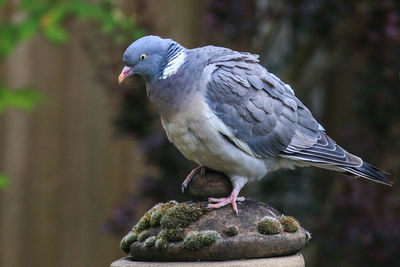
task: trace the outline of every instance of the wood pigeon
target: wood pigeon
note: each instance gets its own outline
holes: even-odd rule
[[[392,185],[392,181],[385,177],[388,173],[371,165],[340,147],[326,134],[324,129],[315,119],[307,107],[296,97],[292,88],[259,64],[258,55],[234,51],[227,48],[212,46],[189,49],[170,39],[163,39],[157,36],[146,36],[135,41],[128,47],[123,56],[125,66],[118,79],[120,83],[133,74],[141,75],[145,79],[148,97],[156,107],[161,117],[161,121],[169,139],[186,158],[200,165],[190,173],[182,184],[182,191],[196,173],[203,171],[205,167],[225,173],[231,180],[233,187],[231,195],[225,198],[209,198],[209,208],[219,208],[230,203],[235,213],[238,213],[236,202],[245,199],[237,196],[246,182],[259,180],[271,172],[283,168],[314,166],[368,179],[383,184]]]

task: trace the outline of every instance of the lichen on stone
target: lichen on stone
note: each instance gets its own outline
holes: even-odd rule
[[[161,238],[165,239],[170,242],[174,242],[183,240],[184,236],[185,233],[183,228],[176,228],[174,229],[163,229],[163,230],[159,232],[158,237]]]
[[[148,248],[154,246],[162,250],[167,248],[169,242],[175,242],[183,240],[185,234],[184,227],[197,220],[206,210],[206,208],[202,208],[200,203],[196,204],[179,203],[175,201],[170,201],[166,203],[159,203],[146,212],[125,238],[121,242],[121,249],[128,253],[130,244],[136,241],[143,242],[143,246]],[[202,246],[215,242],[213,234],[203,234],[200,236],[202,239]],[[156,227],[160,225],[161,226],[161,230],[156,237],[151,235],[148,229],[151,227]]]
[[[173,200],[166,203],[160,203],[156,205],[151,209],[149,210],[150,216],[150,226],[155,227],[159,225],[160,225],[160,221],[166,210],[178,204],[179,203]]]
[[[138,240],[138,236],[136,232],[131,231],[121,240],[120,245],[120,247],[123,251],[127,253],[129,252],[129,248],[131,244]]]
[[[145,240],[144,245],[145,247],[149,248],[154,246],[157,239],[155,236],[150,236],[152,237],[149,237]]]
[[[150,226],[150,218],[149,214],[146,213],[132,229],[132,231],[133,231],[139,234],[140,233],[144,230],[149,228]]]
[[[197,231],[193,231],[188,233],[185,237],[183,241],[183,246],[187,249],[192,250],[196,250],[202,247],[212,245],[216,240],[221,238],[221,236],[218,232],[214,231],[203,231],[199,232]]]
[[[162,217],[162,212],[160,210],[156,210],[156,211],[152,213],[150,220],[150,225],[151,227],[155,227],[159,225],[160,223],[160,221]]]
[[[160,222],[160,220],[163,214],[167,209],[179,203],[173,200],[166,203],[160,203],[156,205],[144,214],[142,218],[139,221],[131,230],[139,234],[140,233],[144,230],[149,228],[151,226],[158,226]],[[154,216],[152,215],[155,214]]]
[[[155,248],[156,248],[160,250],[166,250],[168,246],[168,241],[162,238],[158,238],[155,243]]]
[[[226,235],[232,237],[232,236],[236,236],[238,233],[238,228],[236,226],[232,225],[228,225],[225,229],[224,232]]]
[[[258,224],[258,229],[259,233],[266,235],[272,235],[277,234],[283,231],[283,228],[278,219],[275,218],[270,216],[266,216],[262,218]]]
[[[161,228],[182,228],[197,220],[204,213],[204,209],[198,204],[193,204],[179,203],[171,207],[166,210],[160,221]]]
[[[293,233],[299,230],[300,226],[299,222],[293,217],[291,216],[280,216],[278,219],[281,224],[283,227],[284,231],[288,232]]]
[[[144,242],[142,241],[145,241],[149,236],[150,238],[150,232],[147,230],[145,230],[141,232],[138,236],[138,241]]]

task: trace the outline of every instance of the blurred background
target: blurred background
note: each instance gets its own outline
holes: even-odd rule
[[[156,203],[170,199],[187,200],[179,191],[181,182],[195,165],[185,160],[167,140],[155,111],[146,98],[144,82],[139,77],[130,78],[121,87],[117,85],[117,78],[123,66],[122,55],[127,46],[136,39],[147,34],[153,34],[174,39],[189,48],[212,44],[260,54],[263,65],[291,86],[333,138],[344,147],[373,164],[392,173],[395,183],[392,188],[364,180],[358,180],[327,171],[309,168],[274,173],[260,183],[247,185],[242,193],[273,205],[283,213],[297,217],[304,227],[314,235],[311,244],[302,251],[308,266],[400,266],[400,191],[397,180],[400,176],[400,5],[398,0],[307,0],[289,1],[267,0],[175,0],[104,0],[82,1],[0,0],[0,266],[104,266],[125,255],[119,248],[120,239],[145,211]]]

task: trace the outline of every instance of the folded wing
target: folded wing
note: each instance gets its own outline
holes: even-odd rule
[[[391,183],[387,178],[380,174],[378,169],[364,162],[360,158],[349,153],[335,143],[332,139],[327,136],[322,127],[314,118],[311,113],[299,99],[294,94],[293,90],[286,84],[259,64],[258,56],[247,53],[242,53],[223,48],[212,47],[214,54],[209,62],[208,68],[213,68],[205,92],[206,102],[214,113],[223,123],[225,127],[219,127],[221,134],[228,138],[241,149],[250,155],[258,157],[279,156],[308,162],[319,166],[334,169],[381,182],[386,184]]]

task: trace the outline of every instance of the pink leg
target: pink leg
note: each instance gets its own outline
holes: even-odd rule
[[[238,197],[238,196],[240,189],[236,187],[232,190],[231,196],[224,198],[209,198],[208,201],[214,203],[212,204],[208,204],[208,208],[219,208],[224,206],[230,203],[231,204],[233,209],[236,214],[237,215],[238,215],[238,211],[236,201],[244,201],[247,199],[244,197]]]
[[[199,166],[191,171],[189,175],[188,175],[184,181],[181,186],[182,193],[184,193],[185,189],[190,181],[197,173],[201,172],[202,175],[205,175],[205,167],[203,166]]]

